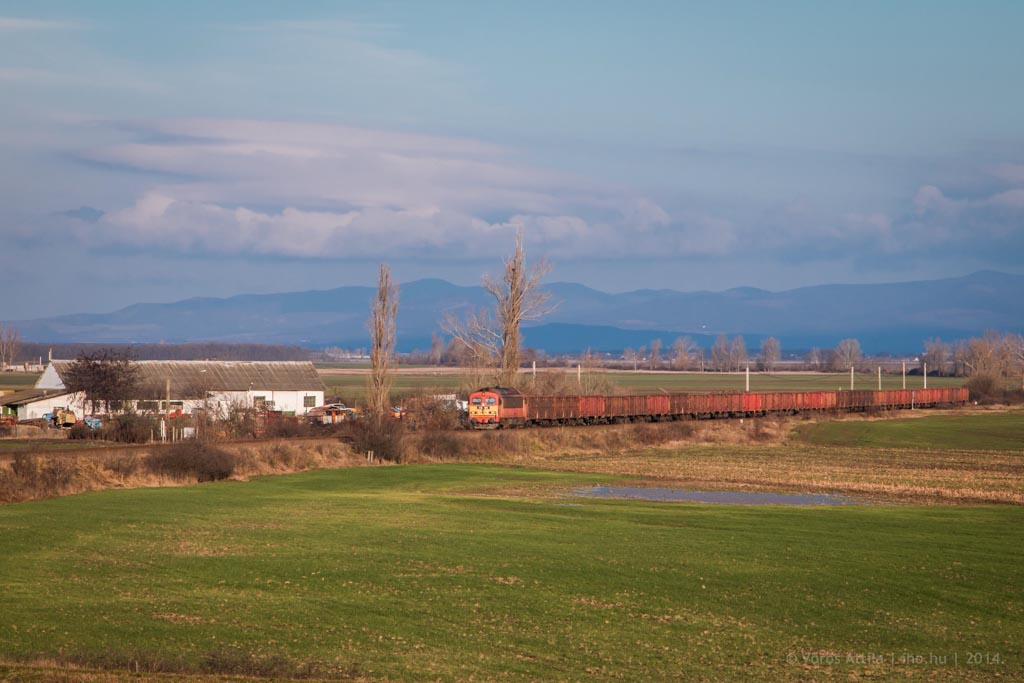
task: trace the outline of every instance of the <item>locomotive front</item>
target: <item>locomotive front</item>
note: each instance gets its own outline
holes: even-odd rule
[[[474,428],[496,428],[500,420],[500,395],[495,391],[488,389],[483,389],[470,394],[468,411],[470,426]]]

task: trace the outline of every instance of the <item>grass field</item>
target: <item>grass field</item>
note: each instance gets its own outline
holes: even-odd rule
[[[603,379],[623,392],[650,393],[700,391],[744,391],[746,377],[741,373],[700,373],[615,371],[594,373],[598,378]],[[849,374],[802,373],[768,374],[751,372],[751,391],[803,391],[849,389]],[[457,392],[466,382],[465,376],[457,372],[446,371],[440,372],[433,368],[419,367],[410,372],[400,374],[395,377],[394,392],[398,397],[428,391],[443,393]],[[322,372],[321,377],[328,389],[328,393],[338,394],[351,401],[364,400],[367,374],[331,374]],[[861,374],[855,376],[854,387],[860,389],[877,389],[877,375]],[[963,385],[964,378],[934,377],[929,379],[929,387],[936,388]],[[883,389],[902,388],[902,377],[882,375]],[[923,384],[923,377],[907,377],[907,388],[920,388]],[[570,380],[575,377],[575,371],[567,371]]]
[[[739,507],[566,499],[553,494],[613,477],[471,465],[426,465],[348,469],[183,488],[113,491],[0,507],[0,673],[16,680],[48,680],[54,671],[21,667],[17,662],[76,662],[88,667],[280,676],[298,674],[390,681],[539,680],[751,681],[872,680],[946,681],[1019,680],[1023,675],[1024,507],[850,507],[834,508]]]
[[[802,426],[799,431],[801,438],[811,444],[851,447],[952,450],[979,450],[1024,451],[1024,410],[982,414],[936,414],[921,418],[863,422],[823,422]]]

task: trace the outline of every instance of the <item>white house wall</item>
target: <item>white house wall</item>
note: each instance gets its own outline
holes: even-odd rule
[[[18,421],[42,419],[44,414],[51,413],[57,407],[69,409],[80,419],[86,414],[84,408],[84,400],[82,394],[74,394],[49,397],[41,397],[34,401],[18,406],[17,417]]]
[[[65,389],[64,385],[53,364],[49,364],[34,386],[40,389]]]

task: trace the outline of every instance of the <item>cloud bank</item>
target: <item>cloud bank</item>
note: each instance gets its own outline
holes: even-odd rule
[[[1003,253],[1024,244],[1024,165],[1007,163],[985,170],[982,185],[991,188],[987,195],[966,197],[927,183],[896,205],[841,210],[800,196],[772,206],[749,205],[739,199],[733,208],[659,198],[529,163],[515,148],[469,138],[329,124],[245,119],[191,118],[118,123],[129,138],[80,152],[80,159],[154,179],[121,206],[106,207],[98,221],[69,220],[71,233],[85,244],[170,249],[183,254],[263,255],[305,259],[433,259],[454,261],[493,258],[505,253],[512,230],[522,230],[531,246],[561,259],[725,259],[766,253],[806,263],[853,253],[863,258],[960,251],[964,253]]]

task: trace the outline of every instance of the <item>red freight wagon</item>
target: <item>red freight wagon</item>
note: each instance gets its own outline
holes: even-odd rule
[[[596,395],[558,396],[525,396],[515,389],[492,386],[470,394],[470,425],[477,428],[539,424],[571,423],[582,424],[638,419],[701,418],[788,413],[811,410],[857,410],[940,406],[965,403],[968,398],[967,388],[955,388],[873,391],[758,392],[605,396]]]
[[[668,395],[648,395],[646,398],[646,407],[645,414],[654,416],[667,415],[671,414],[671,403]]]
[[[606,396],[578,396],[579,404],[579,411],[582,416],[594,418],[602,417],[606,416]]]

